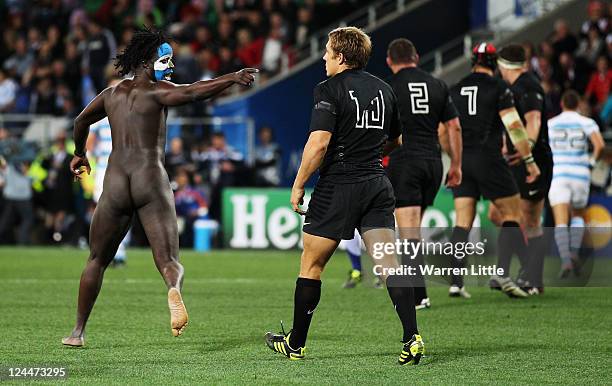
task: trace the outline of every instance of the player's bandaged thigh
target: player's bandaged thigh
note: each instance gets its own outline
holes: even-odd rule
[[[521,141],[528,139],[526,131],[522,128],[522,122],[517,112],[514,110],[505,114],[501,118],[503,123],[507,130],[513,145]]]

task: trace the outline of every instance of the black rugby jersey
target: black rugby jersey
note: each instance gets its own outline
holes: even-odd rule
[[[526,124],[525,113],[535,110],[540,111],[541,115],[541,120],[539,134],[532,152],[536,160],[552,157],[552,153],[549,145],[548,136],[547,115],[545,110],[544,97],[545,94],[536,76],[530,72],[526,72],[521,74],[510,88],[513,94],[516,108],[524,124]],[[514,147],[508,136],[507,141],[508,152],[514,152]]]
[[[464,78],[451,89],[451,97],[458,110],[462,127],[463,148],[465,152],[483,152],[501,157],[501,153],[505,129],[499,115],[500,111],[514,106],[513,95],[506,83],[500,79],[487,74],[474,72]]]
[[[451,98],[447,85],[442,81],[415,67],[401,69],[389,79],[389,83],[392,87],[397,97],[403,130],[402,135],[402,148],[394,150],[389,157],[391,161],[407,157],[417,157],[421,159],[440,159],[440,148],[438,134],[438,127],[440,122],[446,122],[458,116],[457,110]]]
[[[319,171],[321,178],[332,177],[334,182],[343,183],[359,182],[385,174],[382,164],[382,151],[387,140],[398,138],[401,133],[401,126],[396,98],[391,87],[387,83],[363,70],[350,69],[342,72],[317,85],[314,91],[314,106],[312,111],[310,131],[323,130],[331,132],[332,136],[324,159]]]

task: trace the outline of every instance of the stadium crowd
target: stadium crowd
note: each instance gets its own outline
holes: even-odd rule
[[[564,20],[557,20],[549,38],[541,42],[537,46],[530,42],[526,42],[525,46],[530,57],[529,66],[539,77],[546,94],[546,102],[549,118],[561,113],[560,102],[562,93],[566,90],[573,89],[579,92],[584,97],[579,110],[585,115],[590,116],[597,121],[604,132],[612,125],[612,98],[610,98],[610,88],[612,80],[612,71],[609,64],[612,59],[612,29],[610,25],[612,12],[612,3],[600,1],[591,1],[587,8],[588,18],[576,32],[572,31]]]
[[[132,36],[135,28],[146,26],[166,29],[173,37],[176,67],[174,79],[177,83],[187,83],[234,71],[242,67],[259,67],[262,71],[262,80],[291,65],[296,50],[307,43],[311,33],[331,22],[340,15],[351,11],[359,0],[347,1],[236,0],[137,0],[39,1],[9,0],[0,3],[0,30],[2,34],[0,80],[0,113],[10,112],[75,116],[86,103],[106,86],[106,78],[113,72],[112,59],[121,51]]]
[[[22,0],[9,0],[0,5],[0,27],[3,43],[0,47],[0,113],[50,114],[72,118],[95,94],[104,88],[113,71],[111,59],[130,39],[135,28],[145,25],[167,28],[175,38],[176,82],[192,82],[236,70],[242,66],[261,67],[265,77],[279,72],[283,61],[289,66],[295,49],[306,43],[308,36],[360,2],[267,0],[207,1],[100,0],[83,2],[47,0],[33,3]],[[91,199],[93,179],[86,179],[80,184],[73,181],[68,166],[74,146],[65,133],[60,133],[49,148],[40,149],[22,139],[20,127],[0,127],[0,243],[86,243],[88,226],[94,207]],[[192,246],[191,226],[196,219],[205,216],[220,220],[221,191],[228,186],[277,186],[280,182],[280,148],[274,143],[272,129],[264,127],[259,130],[253,163],[247,163],[244,155],[229,147],[222,132],[203,138],[173,138],[169,144],[165,163],[175,191],[177,213],[185,224],[181,245]],[[602,1],[591,1],[587,9],[588,17],[578,31],[571,31],[566,22],[558,20],[548,39],[538,43],[526,42],[530,68],[539,76],[544,89],[549,118],[559,114],[561,94],[568,89],[576,89],[583,97],[579,111],[598,120],[603,133],[612,126],[611,68],[612,52],[612,5]],[[132,240],[133,245],[145,244],[146,240],[136,220]],[[196,108],[192,107],[180,112],[185,116],[196,115]]]

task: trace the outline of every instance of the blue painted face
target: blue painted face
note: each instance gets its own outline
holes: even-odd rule
[[[172,61],[173,53],[171,46],[167,43],[164,43],[158,47],[157,52],[157,59],[154,63],[154,68],[155,76],[156,80],[163,80],[161,79],[169,80],[173,71],[174,65]]]

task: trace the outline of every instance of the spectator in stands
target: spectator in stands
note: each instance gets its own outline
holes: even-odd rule
[[[23,75],[29,70],[34,63],[34,55],[28,48],[27,41],[24,36],[19,36],[15,43],[15,53],[12,55],[4,62],[3,67],[13,76],[20,80]]]
[[[224,46],[232,48],[235,46],[235,41],[233,32],[234,32],[232,23],[226,15],[221,15],[217,28],[216,41],[220,46]]]
[[[587,9],[588,13],[588,20],[583,23],[581,29],[581,37],[586,38],[589,31],[591,27],[595,27],[601,36],[606,36],[609,30],[609,21],[605,14],[604,4],[598,0],[590,1]]]
[[[551,40],[556,57],[558,57],[563,53],[567,53],[571,55],[575,52],[578,46],[578,42],[576,38],[570,31],[566,21],[562,19],[556,21],[554,28],[554,32]]]
[[[587,38],[583,39],[582,40],[576,53],[576,56],[584,59],[589,65],[594,67],[597,59],[604,51],[604,39],[599,33],[596,27],[591,27],[587,34]]]
[[[112,9],[110,19],[105,21],[110,25],[115,36],[122,36],[125,30],[125,26],[134,24],[134,13],[135,11],[133,3],[131,0],[115,0]]]
[[[531,71],[535,71],[535,69],[537,66],[537,57],[535,54],[535,48],[532,42],[527,41],[523,43],[523,47],[525,51],[527,68]]]
[[[62,40],[61,31],[57,25],[53,24],[47,29],[46,33],[46,37],[47,41],[51,48],[52,58],[57,59],[61,58],[64,52],[64,45]]]
[[[65,46],[64,56],[65,70],[65,81],[73,96],[77,99],[79,99],[81,82],[81,57],[78,50],[77,45],[73,40],[68,40]]]
[[[72,94],[67,85],[63,84],[59,84],[57,87],[56,98],[56,111],[61,115],[67,118],[71,119],[76,117],[80,111]]]
[[[219,63],[212,50],[207,48],[200,51],[198,55],[198,61],[200,73],[199,80],[209,80],[215,77],[215,73],[214,68],[218,68]]]
[[[550,61],[547,57],[543,56],[539,56],[537,61],[537,65],[534,70],[535,72],[541,80],[553,80],[554,76],[554,73],[552,65]]]
[[[248,67],[257,67],[261,64],[264,41],[261,37],[253,40],[249,29],[244,28],[237,31],[237,44],[236,55],[243,64]]]
[[[30,97],[30,113],[35,114],[59,115],[61,111],[57,108],[56,101],[56,92],[50,77],[44,77],[36,82],[35,90]]]
[[[255,40],[264,37],[268,29],[267,25],[264,22],[261,12],[257,11],[258,10],[254,10],[248,13],[248,28],[252,33],[252,38]]]
[[[234,56],[231,50],[228,46],[221,46],[219,50],[219,66],[218,73],[222,74],[234,72],[238,70],[243,66],[239,59]]]
[[[21,245],[27,245],[30,241],[30,233],[33,222],[32,190],[30,177],[28,175],[29,162],[21,160],[16,160],[12,162],[8,162],[0,155],[0,187],[3,188],[4,205],[0,219],[0,237],[17,222],[19,222],[19,230],[17,236],[17,242]]]
[[[169,176],[170,180],[174,179],[179,168],[188,167],[191,163],[191,159],[189,154],[184,147],[183,139],[180,137],[174,137],[170,142],[170,151],[166,154],[165,161],[165,166]]]
[[[608,34],[605,40],[605,53],[608,57],[609,60],[612,60],[612,33]]]
[[[177,218],[179,219],[179,242],[181,247],[193,247],[193,227],[194,223],[197,219],[206,215],[208,211],[206,201],[202,193],[192,186],[192,176],[189,171],[183,168],[179,168],[175,180],[177,188],[174,194]]]
[[[89,37],[83,59],[84,65],[87,69],[88,73],[92,80],[97,93],[101,92],[105,87],[107,83],[105,76],[105,70],[110,61],[116,56],[116,42],[112,32],[102,26],[98,20],[94,19],[89,21],[88,27]]]
[[[173,43],[173,48],[174,54],[173,61],[175,64],[173,77],[173,81],[177,83],[183,83],[185,84],[192,83],[200,79],[199,74],[200,69],[197,61],[193,54],[189,44],[181,44]]]
[[[283,15],[279,12],[272,12],[270,15],[270,24],[269,31],[273,30],[277,30],[278,34],[278,37],[284,44],[289,42],[289,29],[284,19]]]
[[[308,37],[312,34],[313,30],[312,21],[312,10],[306,7],[302,7],[298,9],[297,18],[297,24],[295,28],[294,37],[294,42],[297,47],[301,47],[308,43]]]
[[[602,109],[599,117],[604,126],[606,130],[611,127],[612,127],[612,95],[609,95],[607,100]]]
[[[552,62],[554,61],[555,55],[554,49],[552,45],[549,41],[545,40],[540,43],[539,48],[539,56],[547,59]]]
[[[280,176],[281,150],[278,144],[273,141],[273,132],[271,128],[266,125],[259,130],[259,142],[255,149],[255,184],[262,187],[269,186],[278,186],[280,183]]]
[[[64,239],[67,224],[66,219],[68,214],[72,212],[73,208],[73,176],[70,170],[71,155],[69,155],[66,149],[66,142],[67,138],[65,132],[61,132],[55,139],[51,154],[43,162],[43,166],[48,172],[47,176],[44,182],[45,190],[45,197],[47,200],[47,210],[46,227],[52,234],[53,241],[60,242]]]
[[[154,0],[138,0],[136,20],[137,25],[141,26],[154,27],[162,27],[164,23],[164,19],[163,14],[160,10],[156,5]]]
[[[555,80],[553,69],[549,59],[541,55],[538,59],[538,66],[535,73],[540,77],[542,86],[546,95],[544,96],[547,114],[549,114],[548,118],[558,115],[561,111],[560,107],[561,93],[562,95],[561,87]]]
[[[559,62],[558,71],[555,72],[555,79],[556,83],[560,86],[562,91],[569,89],[576,89],[575,84],[576,78],[576,74],[574,62],[572,55],[564,51],[559,57]]]
[[[29,47],[30,49],[35,52],[39,50],[41,45],[42,41],[39,29],[34,26],[32,26],[28,29],[27,36]]]
[[[206,176],[205,180],[210,184],[211,189],[210,212],[212,219],[220,220],[221,197],[222,189],[228,186],[235,186],[237,173],[242,170],[244,166],[243,162],[244,158],[242,154],[236,151],[226,143],[225,135],[221,132],[216,132],[212,134],[211,145],[200,157],[200,165],[204,169]]]
[[[585,98],[590,101],[592,96],[594,98],[593,105],[595,111],[598,113],[608,97],[612,80],[612,70],[610,70],[607,56],[600,56],[597,60],[596,69],[591,76],[585,92]]]
[[[15,101],[18,89],[18,85],[12,78],[8,77],[7,73],[4,69],[0,68],[0,113],[6,113],[11,112],[15,105]]]
[[[200,25],[196,28],[195,35],[195,39],[191,43],[191,48],[193,53],[196,54],[202,50],[213,44],[212,39],[212,35],[209,29],[206,25]]]
[[[261,66],[264,72],[269,76],[277,74],[281,69],[281,65],[283,54],[283,44],[281,40],[281,31],[278,27],[271,30],[264,43],[262,58],[262,64]]]

